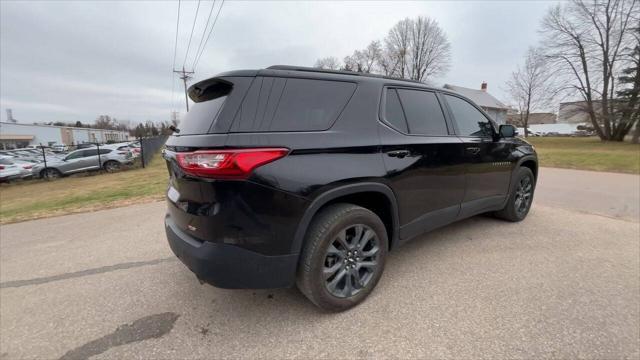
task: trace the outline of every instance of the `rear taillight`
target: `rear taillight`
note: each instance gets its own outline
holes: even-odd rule
[[[0,170],[4,170],[5,168],[5,166],[1,165],[0,166]]]
[[[176,158],[179,165],[184,172],[191,175],[208,178],[227,179],[246,179],[254,169],[258,167],[281,158],[287,155],[289,150],[285,148],[263,148],[259,149],[212,150],[205,150],[183,153],[177,153]]]
[[[32,165],[26,165],[22,167],[25,169],[32,169]]]

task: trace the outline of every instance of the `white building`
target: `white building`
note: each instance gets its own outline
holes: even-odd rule
[[[30,145],[43,145],[50,146],[55,144],[72,145],[90,142],[95,143],[119,142],[129,140],[129,133],[125,131],[110,130],[64,126],[40,125],[0,122],[0,149],[20,148]]]

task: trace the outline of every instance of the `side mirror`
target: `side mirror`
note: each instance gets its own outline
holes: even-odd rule
[[[515,136],[517,135],[517,131],[515,127],[514,126],[509,124],[504,124],[506,125],[500,125],[499,130],[500,137],[506,138],[510,138]]]

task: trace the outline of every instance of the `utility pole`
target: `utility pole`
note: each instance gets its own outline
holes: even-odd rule
[[[174,73],[180,74],[180,79],[182,79],[184,83],[185,100],[186,104],[186,109],[188,113],[189,110],[188,98],[187,89],[187,81],[192,78],[193,71],[185,71],[184,66],[183,66],[182,70],[173,70]]]

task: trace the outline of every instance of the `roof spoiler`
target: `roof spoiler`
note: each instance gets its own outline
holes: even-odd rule
[[[188,90],[189,98],[196,103],[211,100],[229,94],[233,86],[232,82],[215,77],[215,78],[208,79],[197,83],[191,86]]]

